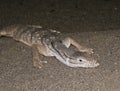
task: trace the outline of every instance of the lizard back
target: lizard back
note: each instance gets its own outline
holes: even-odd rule
[[[3,34],[3,36],[14,37],[12,38],[18,41],[20,41],[30,46],[34,44],[43,44],[43,40],[45,39],[49,39],[49,41],[52,40],[54,40],[59,32],[55,31],[56,30],[51,30],[45,29],[39,26],[29,25],[12,25],[10,26],[5,28],[0,31],[0,35],[2,36]]]

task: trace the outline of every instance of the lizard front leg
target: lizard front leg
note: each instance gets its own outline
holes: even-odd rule
[[[90,53],[88,54],[94,53],[93,50],[94,49],[84,47],[82,46],[73,39],[69,37],[65,38],[62,42],[67,48],[69,48],[71,44],[76,47],[79,51],[84,52]]]
[[[42,54],[43,57],[42,51],[43,53],[44,47],[42,50],[42,47],[37,45],[32,45],[33,58],[33,63],[35,67],[42,68],[43,64],[43,63],[47,63],[47,61],[42,61],[39,57],[39,53]],[[41,49],[41,50],[40,51],[40,49]]]

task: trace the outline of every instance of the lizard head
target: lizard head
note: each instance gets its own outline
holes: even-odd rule
[[[53,43],[49,45],[49,49],[50,49],[52,54],[60,61],[66,65],[70,67],[82,67],[86,68],[91,67],[96,67],[100,64],[99,63],[98,64],[96,60],[93,60],[95,59],[91,56],[93,55],[86,52],[83,52],[76,50],[72,47],[67,48],[67,47],[60,42],[58,41],[54,41],[56,42],[51,42]]]
[[[87,53],[77,51],[75,52],[74,53],[70,55],[71,56],[66,59],[67,61],[67,65],[71,67],[85,67],[86,68],[91,67],[95,67],[99,66],[99,63],[95,60],[93,59],[92,55],[91,55]]]

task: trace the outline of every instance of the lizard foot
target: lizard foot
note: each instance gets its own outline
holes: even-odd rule
[[[40,69],[44,66],[42,65],[47,63],[47,61],[42,61],[38,59],[35,59],[33,60],[34,64],[33,62],[34,66],[35,67],[36,67]]]
[[[92,48],[87,48],[85,51],[90,54],[93,54],[94,52]]]

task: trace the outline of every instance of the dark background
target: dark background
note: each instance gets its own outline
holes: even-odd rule
[[[0,3],[0,25],[7,25],[19,23],[26,24],[35,24],[39,25],[41,24],[43,26],[53,28],[62,31],[72,32],[85,31],[102,31],[114,29],[119,29],[120,27],[120,1],[118,0],[1,0]]]

